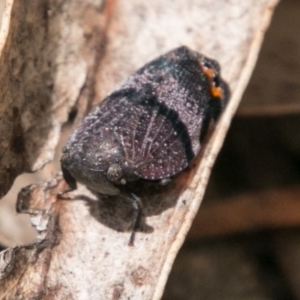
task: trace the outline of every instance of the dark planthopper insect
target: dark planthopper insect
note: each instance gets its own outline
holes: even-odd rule
[[[211,121],[216,121],[220,115],[228,100],[229,92],[228,85],[220,78],[220,69],[217,62],[187,48],[183,46],[171,51],[150,62],[133,74],[118,87],[115,91],[94,108],[92,112],[86,116],[83,122],[71,136],[63,150],[61,161],[63,175],[71,190],[78,188],[76,182],[82,183],[94,192],[106,195],[120,195],[131,201],[134,212],[133,227],[129,243],[133,244],[135,231],[139,226],[142,210],[142,202],[137,196],[126,188],[128,183],[141,179],[145,180],[165,182],[171,177],[184,170],[198,153],[201,147],[201,142],[207,131]]]

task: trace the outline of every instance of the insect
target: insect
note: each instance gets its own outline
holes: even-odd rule
[[[226,83],[220,78],[220,69],[217,62],[187,48],[183,46],[171,51],[150,62],[129,77],[111,94],[107,97],[86,116],[83,122],[71,136],[63,150],[61,165],[64,178],[70,187],[69,191],[77,188],[76,182],[82,183],[94,192],[106,195],[120,195],[131,201],[134,213],[132,231],[129,244],[133,244],[135,232],[139,226],[142,212],[142,202],[137,196],[126,189],[126,184],[140,179],[165,183],[173,176],[184,170],[198,153],[201,147],[201,143],[208,129],[210,122],[217,120],[226,104],[229,96],[229,89]]]

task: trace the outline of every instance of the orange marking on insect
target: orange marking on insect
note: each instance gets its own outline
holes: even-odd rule
[[[203,63],[200,63],[200,67],[202,71],[207,77],[209,81],[210,86],[210,90],[211,94],[214,98],[219,98],[221,101],[223,98],[223,92],[222,88],[218,87],[215,86],[213,80],[214,82],[214,78],[216,75],[215,70],[211,68],[206,67]]]
[[[214,79],[213,78],[215,74],[214,70],[209,68],[203,67],[203,71],[206,76],[210,79]]]
[[[223,92],[221,88],[219,87],[217,87],[211,86],[210,90],[213,97],[222,99],[223,97]]]

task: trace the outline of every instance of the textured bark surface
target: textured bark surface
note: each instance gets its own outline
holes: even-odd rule
[[[0,174],[0,198],[8,191],[17,175],[26,172],[38,170],[46,163],[53,159],[55,148],[60,137],[61,126],[68,118],[69,113],[76,103],[81,103],[86,106],[94,92],[93,85],[95,78],[95,70],[99,63],[99,59],[103,52],[102,48],[109,7],[102,1],[48,1],[29,1],[26,6],[23,1],[8,1],[7,5],[11,10],[11,19],[9,24],[9,11],[6,11],[7,18],[3,19],[2,34],[0,41],[3,46],[0,61],[0,79],[1,83],[0,96],[1,101],[0,112],[1,123],[0,132],[1,161]],[[81,113],[85,111],[82,107]]]
[[[1,106],[1,112],[5,116],[1,130],[7,128],[1,143],[3,166],[1,178],[9,178],[3,183],[3,190],[9,187],[15,175],[27,170],[35,170],[51,159],[58,140],[61,126],[73,106],[77,102],[79,121],[91,101],[96,103],[131,72],[156,56],[183,44],[218,60],[222,67],[222,74],[232,88],[232,98],[223,116],[194,165],[174,179],[170,185],[164,188],[144,186],[143,202],[145,207],[143,231],[137,233],[134,247],[128,247],[132,212],[130,206],[120,199],[97,199],[83,187],[69,194],[70,200],[56,200],[56,194],[67,187],[59,177],[48,183],[32,186],[22,190],[18,198],[17,211],[31,214],[32,222],[39,234],[37,242],[33,245],[9,249],[2,253],[0,268],[0,297],[9,299],[160,299],[173,262],[199,207],[212,166],[255,63],[265,30],[268,26],[272,12],[277,1],[198,1],[147,1],[138,0],[127,2],[116,0],[103,3],[99,1],[64,1],[32,2],[30,6],[16,0],[12,7],[12,15],[8,33],[0,61],[0,79],[4,87],[1,96],[6,104]]]

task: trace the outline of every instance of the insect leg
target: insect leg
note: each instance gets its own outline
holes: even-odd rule
[[[126,198],[129,199],[133,209],[133,213],[132,232],[129,241],[128,245],[133,246],[135,235],[136,230],[140,227],[141,219],[143,210],[143,206],[140,198],[135,195],[136,194],[130,193],[129,193]]]
[[[68,170],[63,167],[62,166],[62,171],[64,180],[66,181],[69,187],[68,189],[64,191],[57,194],[58,197],[61,198],[62,198],[63,195],[76,189],[77,189],[77,186],[75,178],[70,174]]]

